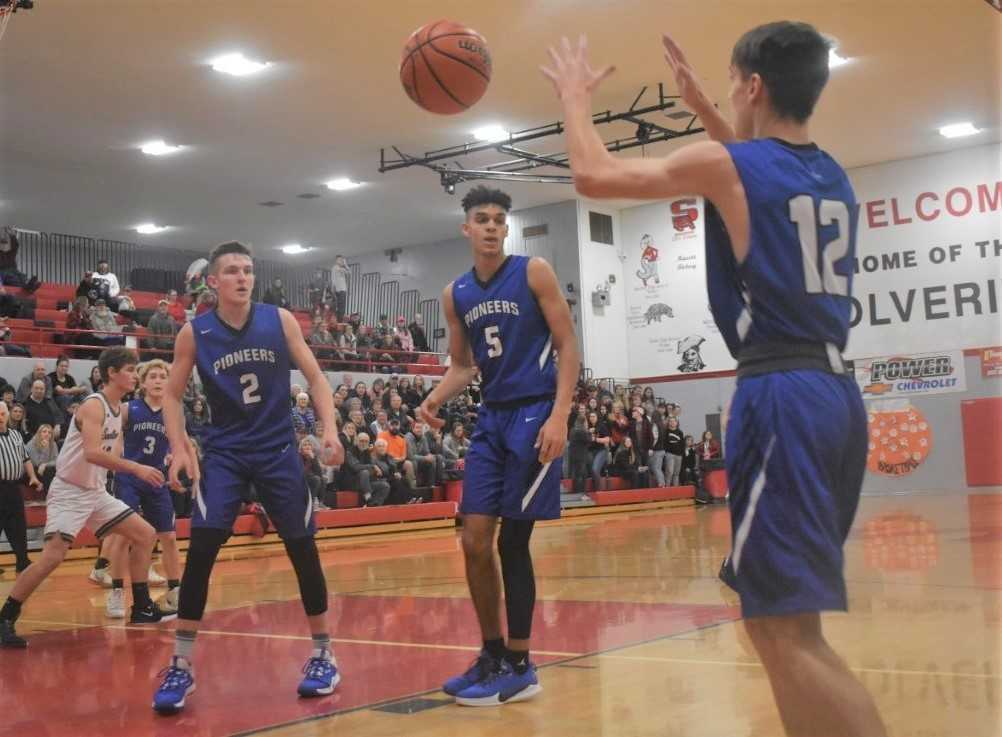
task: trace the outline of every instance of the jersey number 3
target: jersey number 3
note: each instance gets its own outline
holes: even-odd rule
[[[256,393],[259,388],[259,382],[255,373],[248,373],[240,376],[239,381],[243,388],[242,396],[244,403],[248,405],[260,402],[263,398]]]
[[[825,293],[844,297],[848,295],[849,278],[835,273],[834,264],[846,256],[849,248],[850,226],[850,213],[845,201],[821,199],[816,213],[813,196],[802,194],[789,200],[789,218],[797,227],[802,254],[806,292],[813,294]],[[819,225],[823,226],[836,225],[838,235],[832,240],[820,246],[821,264],[818,263],[819,249]]]
[[[499,335],[499,326],[493,325],[485,328],[485,340],[488,346],[488,358],[495,358],[503,354],[503,347]]]

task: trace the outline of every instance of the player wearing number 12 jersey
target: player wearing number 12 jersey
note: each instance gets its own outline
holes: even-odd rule
[[[191,664],[194,642],[206,603],[209,578],[219,550],[228,537],[251,483],[282,540],[299,582],[301,597],[312,635],[313,649],[297,692],[306,697],[331,694],[340,679],[333,657],[326,615],[328,604],[326,584],[315,543],[312,500],[297,451],[288,400],[290,393],[290,369],[295,363],[308,381],[317,414],[327,428],[322,439],[325,463],[340,464],[344,454],[337,437],[331,389],[293,316],[286,310],[250,301],[255,277],[250,249],[236,241],[220,245],[210,254],[208,283],[219,295],[216,309],[195,318],[179,331],[163,412],[172,454],[169,481],[178,489],[182,470],[193,480],[193,511],[191,539],[181,583],[174,656],[154,697],[153,709],[166,714],[180,710],[195,686]],[[192,367],[197,367],[213,420],[204,438],[202,466],[185,440],[181,401]]]
[[[535,520],[557,518],[560,514],[561,456],[567,439],[567,419],[580,364],[568,305],[562,296],[553,270],[545,260],[503,253],[511,198],[503,191],[477,186],[463,198],[463,233],[471,243],[474,266],[445,289],[442,303],[448,320],[451,367],[420,408],[421,419],[441,428],[438,412],[443,403],[463,390],[480,371],[483,404],[466,458],[461,509],[464,516],[463,545],[469,586],[483,637],[483,651],[466,672],[447,681],[443,689],[463,705],[498,705],[530,698],[541,690],[528,652],[536,586],[528,544]],[[498,517],[501,521],[498,548],[505,593],[508,641],[502,638],[499,614],[500,600],[499,578],[493,543]]]
[[[854,193],[842,168],[811,141],[807,123],[827,81],[830,44],[814,27],[803,23],[779,22],[762,25],[744,34],[732,51],[730,100],[737,118],[732,128],[703,91],[683,52],[671,38],[664,36],[664,50],[685,104],[699,116],[712,140],[687,146],[662,159],[617,159],[606,150],[591,121],[590,94],[613,67],[595,71],[588,62],[584,38],[576,49],[565,39],[561,51],[550,49],[551,67],[544,68],[563,104],[570,162],[578,192],[589,197],[664,199],[697,193],[707,199],[706,256],[710,308],[721,334],[738,365],[738,380],[730,411],[725,447],[732,522],[732,551],[720,575],[739,593],[747,630],[766,669],[786,732],[797,737],[879,737],[886,734],[870,695],[823,639],[819,612],[847,608],[842,548],[854,518],[862,481],[867,447],[866,416],[859,391],[841,357],[848,335],[857,210]]]

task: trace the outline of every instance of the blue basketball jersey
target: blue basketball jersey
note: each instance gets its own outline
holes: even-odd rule
[[[748,204],[750,244],[745,261],[737,265],[728,234],[717,211],[708,203],[706,237],[707,282],[711,311],[731,354],[736,357],[740,348],[768,342],[831,343],[843,351],[848,338],[853,262],[856,251],[857,205],[854,193],[843,168],[815,145],[792,145],[772,138],[725,144],[743,184]]]
[[[556,390],[556,367],[553,354],[551,333],[527,278],[528,257],[510,255],[488,282],[481,282],[472,269],[455,280],[451,291],[457,316],[464,326],[476,364],[481,371],[483,399],[487,402],[503,402],[553,395]]]
[[[250,453],[282,446],[295,440],[289,402],[291,388],[289,355],[278,308],[274,305],[253,303],[247,322],[242,329],[237,330],[223,322],[214,309],[191,320],[196,349],[196,366],[203,385],[211,416],[211,423],[205,428],[203,441],[207,450],[232,450]]]
[[[163,419],[162,410],[154,410],[141,398],[131,400],[128,404],[127,426],[124,430],[124,441],[123,456],[127,459],[148,466],[160,469],[165,468],[165,460],[169,447]]]

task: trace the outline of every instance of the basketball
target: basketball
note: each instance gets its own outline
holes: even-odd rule
[[[436,114],[449,115],[462,112],[474,105],[485,93],[491,78],[491,56],[485,39],[477,32],[459,23],[446,20],[439,20],[423,26],[410,35],[403,48],[399,70],[400,80],[408,96],[423,109]]]

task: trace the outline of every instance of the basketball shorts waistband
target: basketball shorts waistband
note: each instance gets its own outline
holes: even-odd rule
[[[555,400],[555,394],[542,394],[506,401],[485,401],[484,404],[488,409],[495,410],[511,410],[529,406],[543,402]]]
[[[774,372],[798,370],[817,370],[839,375],[848,374],[852,369],[851,363],[844,360],[836,346],[831,343],[800,343],[766,342],[743,348],[738,355],[737,378],[742,378],[761,375]]]

